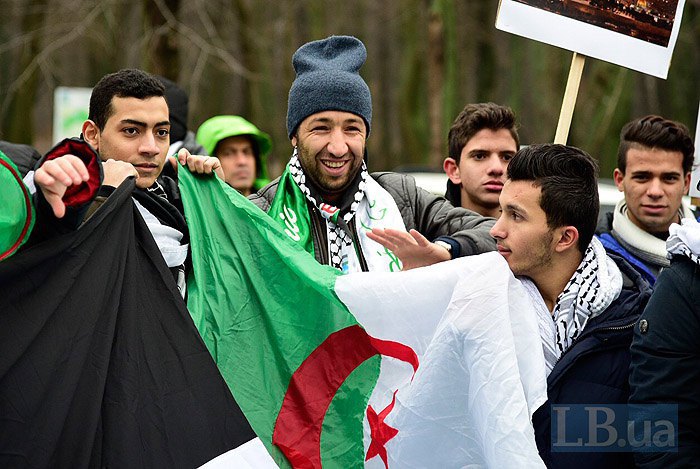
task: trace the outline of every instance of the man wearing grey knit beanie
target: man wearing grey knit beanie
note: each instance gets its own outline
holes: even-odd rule
[[[495,244],[488,232],[495,221],[465,209],[453,207],[448,201],[417,187],[412,177],[395,173],[369,173],[365,162],[366,140],[370,133],[372,116],[371,92],[359,72],[367,57],[365,45],[356,38],[348,36],[333,36],[304,44],[295,53],[292,60],[296,75],[288,97],[287,130],[293,147],[292,156],[282,176],[249,197],[253,202],[280,223],[285,233],[323,264],[331,265],[345,273],[359,271],[397,271],[428,265],[458,257],[495,250]]]

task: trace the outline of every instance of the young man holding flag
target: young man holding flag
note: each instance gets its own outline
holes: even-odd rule
[[[498,250],[516,276],[520,276],[536,308],[547,371],[548,400],[533,416],[537,444],[544,462],[550,467],[633,467],[632,453],[606,452],[566,447],[568,433],[554,436],[553,416],[560,417],[570,404],[612,405],[626,403],[629,396],[628,378],[633,327],[650,296],[650,287],[637,271],[619,257],[607,254],[599,240],[593,236],[599,207],[596,185],[597,165],[590,155],[577,148],[553,144],[530,146],[519,151],[510,162],[500,200],[502,214],[490,232],[497,240]]]
[[[176,184],[172,179],[162,174],[166,166],[170,139],[169,110],[164,86],[158,78],[136,69],[126,69],[104,76],[94,87],[91,95],[89,115],[82,128],[82,141],[77,139],[65,140],[49,152],[34,175],[34,182],[39,189],[37,196],[38,223],[31,243],[45,238],[56,232],[65,232],[73,229],[83,222],[89,207],[96,198],[99,204],[112,194],[127,177],[134,177],[136,187],[132,194],[137,207],[146,221],[183,295],[185,291],[185,262],[188,251],[188,232]],[[219,161],[214,157],[191,155],[186,149],[178,153],[178,160],[194,172],[209,174],[216,172],[223,179],[224,174]]]
[[[393,271],[423,266],[458,257],[492,251],[495,245],[488,233],[492,220],[460,208],[417,187],[413,178],[392,173],[369,173],[366,164],[366,141],[371,129],[372,105],[369,87],[358,73],[366,58],[366,50],[362,42],[352,36],[334,36],[308,43],[297,49],[292,60],[297,75],[288,95],[287,131],[295,150],[283,175],[252,196],[251,200],[280,224],[288,235],[321,263],[330,265],[344,272],[371,271]]]
[[[546,399],[545,367],[535,315],[525,292],[496,251],[472,257],[495,246],[486,230],[494,222],[417,189],[413,179],[389,173],[368,175],[363,157],[371,120],[370,90],[357,73],[365,58],[364,45],[353,37],[333,37],[303,45],[292,59],[298,75],[289,96],[288,131],[296,150],[283,176],[250,198],[264,213],[219,179],[202,179],[183,172],[179,180],[190,230],[194,277],[188,285],[188,307],[200,333],[252,427],[279,466],[306,467],[542,467],[531,422],[532,414]],[[233,467],[226,455],[216,461],[223,467]],[[449,247],[453,251],[425,239],[417,230]],[[401,272],[407,268],[435,263],[424,268]]]
[[[160,179],[169,143],[169,112],[162,85],[152,76],[139,70],[125,70],[103,77],[92,92],[89,120],[83,124],[84,140],[66,139],[47,155],[33,177],[37,187],[37,219],[29,247],[9,256],[31,226],[32,214],[23,185],[10,164],[0,174],[14,194],[4,208],[12,216],[10,230],[3,228],[3,252],[9,255],[0,264],[0,417],[0,467],[196,467],[226,451],[251,441],[255,436],[223,380],[194,325],[177,285],[188,250],[184,217],[176,208],[178,194]],[[219,169],[218,160],[181,153],[178,158],[189,170],[180,169],[180,176],[201,173],[202,179]],[[89,217],[85,211],[99,206]]]

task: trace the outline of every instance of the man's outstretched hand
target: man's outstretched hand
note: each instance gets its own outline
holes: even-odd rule
[[[386,228],[387,229],[374,228],[372,231],[367,233],[368,237],[393,252],[399,259],[403,266],[403,270],[407,270],[430,265],[451,259],[451,254],[444,248],[436,244],[431,242],[420,233],[413,229],[408,232]]]

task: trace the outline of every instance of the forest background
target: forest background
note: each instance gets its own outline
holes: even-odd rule
[[[439,170],[447,151],[447,133],[453,120],[466,103],[490,101],[511,106],[519,119],[521,143],[552,142],[573,53],[494,29],[498,0],[92,0],[0,0],[0,139],[31,144],[43,153],[51,147],[53,95],[56,86],[92,87],[102,75],[124,68],[138,67],[177,81],[190,95],[189,129],[196,130],[205,119],[218,114],[240,114],[271,135],[275,144],[269,158],[270,174],[279,176],[292,151],[285,129],[288,90],[295,76],[290,60],[295,50],[305,42],[335,34],[357,35],[367,46],[369,59],[361,71],[373,94],[373,130],[368,142],[370,170],[418,167]],[[620,127],[633,118],[653,113],[685,123],[694,133],[700,97],[700,0],[687,0],[668,78],[663,80],[594,59],[587,58],[568,142],[587,150],[601,162],[601,177],[612,177]]]

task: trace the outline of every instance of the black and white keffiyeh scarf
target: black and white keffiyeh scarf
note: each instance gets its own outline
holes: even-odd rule
[[[674,255],[681,255],[686,257],[696,264],[700,266],[700,224],[695,218],[683,218],[680,225],[674,223],[669,228],[669,236],[666,242],[668,254],[669,259]]]
[[[368,176],[367,166],[363,160],[358,184],[349,208],[341,217],[341,208],[322,202],[317,202],[320,198],[306,183],[306,176],[303,170],[295,147],[288,167],[292,177],[308,201],[317,208],[329,225],[328,234],[330,265],[341,270],[342,255],[343,248],[352,245],[352,235],[348,224],[355,214],[365,194],[366,183]]]
[[[599,315],[619,296],[622,288],[622,274],[614,261],[607,256],[604,248],[598,239],[594,237],[585,252],[581,262],[564,289],[559,295],[552,312],[548,311],[545,303],[533,282],[528,279],[521,279],[538,313],[538,321],[548,375],[560,357],[580,335],[590,320]]]
[[[390,250],[370,239],[366,234],[374,228],[389,228],[406,231],[402,216],[393,197],[370,176],[364,163],[353,184],[336,206],[323,202],[319,188],[305,175],[296,148],[279,181],[277,191],[267,213],[282,226],[284,232],[295,242],[312,255],[316,255],[315,250],[325,248],[328,254],[329,264],[344,273],[357,272],[364,270],[391,272],[401,270],[401,262]],[[327,246],[315,246],[311,213],[317,210],[325,221]]]

